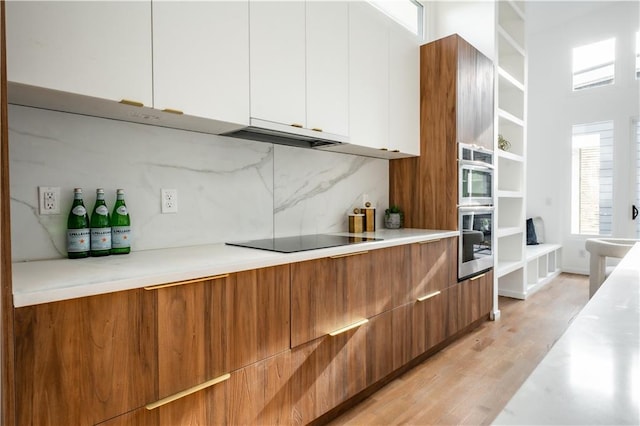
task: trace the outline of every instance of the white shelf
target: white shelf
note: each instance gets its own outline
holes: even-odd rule
[[[509,160],[522,163],[524,162],[524,157],[521,155],[512,153],[512,152],[502,150],[498,150],[497,153],[499,158],[503,158]]]
[[[500,190],[497,191],[497,196],[500,198],[523,198],[524,196],[523,192],[521,191]]]
[[[555,244],[547,243],[549,244],[531,245],[526,245],[525,250],[526,260],[529,261],[533,260],[542,256],[561,249],[561,244]]]
[[[505,41],[509,44],[510,47],[524,58],[525,54],[525,50],[523,46],[515,40],[509,32],[498,23],[498,34],[503,37]]]
[[[499,65],[498,67],[498,72],[499,76],[509,83],[514,87],[523,92],[525,91],[525,87],[523,83],[519,80],[513,76],[507,71],[501,67]]]
[[[498,228],[497,233],[497,237],[500,238],[508,237],[514,235],[524,232],[522,227],[505,227],[503,228]]]
[[[504,110],[500,109],[498,109],[498,114],[500,118],[504,118],[512,123],[522,127],[524,127],[524,122],[523,120]]]
[[[497,269],[497,274],[498,278],[502,277],[523,267],[524,263],[521,261],[502,261],[498,262]]]

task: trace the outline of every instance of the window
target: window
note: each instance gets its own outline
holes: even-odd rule
[[[615,46],[615,38],[611,38],[606,40],[579,47],[573,49],[573,91],[613,84],[614,80]]]
[[[369,0],[370,3],[401,24],[418,36],[423,37],[424,33],[423,28],[423,18],[424,8],[422,4],[415,0]]]
[[[577,125],[573,125],[572,148],[572,233],[587,235],[612,235],[613,171],[613,121]]]

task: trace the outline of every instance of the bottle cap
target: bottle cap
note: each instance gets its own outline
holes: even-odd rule
[[[96,193],[104,193],[104,189],[102,188],[97,188]]]
[[[124,189],[117,189],[117,194],[124,194]]]
[[[82,188],[74,188],[74,193],[82,193]]]

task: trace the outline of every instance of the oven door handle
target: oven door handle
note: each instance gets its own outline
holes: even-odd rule
[[[493,165],[483,162],[479,161],[465,160],[460,160],[459,158],[458,162],[460,167],[464,167],[469,168],[475,170],[494,170],[495,167]]]

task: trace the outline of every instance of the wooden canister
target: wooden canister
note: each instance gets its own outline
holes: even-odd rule
[[[364,228],[366,232],[374,232],[376,227],[375,222],[375,208],[364,208],[360,210],[364,213]]]
[[[364,219],[365,215],[363,214],[350,214],[349,217],[349,232],[352,233],[362,233],[364,230]]]

